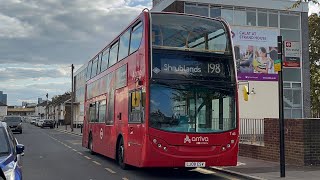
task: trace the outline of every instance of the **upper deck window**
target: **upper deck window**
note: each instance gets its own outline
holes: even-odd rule
[[[91,77],[92,78],[96,76],[98,71],[97,72],[98,64],[98,56],[93,62],[92,66]]]
[[[130,54],[136,51],[140,46],[142,38],[143,33],[143,29],[142,22],[139,23],[134,27],[133,28],[131,36],[130,47]]]
[[[101,64],[101,72],[107,69],[108,63],[109,53],[109,49],[108,49],[104,51],[102,55]]]
[[[118,47],[119,43],[117,41],[115,44],[111,46],[110,51],[109,62],[108,67],[111,67],[113,65],[117,62],[118,54]]]
[[[222,22],[215,20],[192,16],[179,15],[169,14],[152,14],[152,42],[154,48],[159,48],[176,49],[196,51],[202,51],[218,53],[223,54],[231,54],[230,46],[231,47],[228,34]]]
[[[118,59],[119,61],[128,56],[129,50],[130,34],[130,30],[127,31],[127,32],[123,34],[120,38],[119,52]]]

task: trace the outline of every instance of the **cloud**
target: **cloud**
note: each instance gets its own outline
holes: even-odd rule
[[[56,63],[63,63],[67,62],[77,64],[82,64],[87,61],[98,51],[108,44],[114,38],[118,35],[123,28],[139,14],[144,7],[139,3],[134,4],[135,6],[128,6],[132,1],[118,0],[98,0],[94,1],[80,0],[64,1],[66,0],[50,0],[42,1],[30,0],[26,1],[8,0],[4,2],[0,1],[0,13],[1,11],[0,21],[5,20],[6,31],[0,29],[0,63],[23,62],[47,64]]]
[[[26,37],[31,36],[34,29],[32,26],[27,23],[22,22],[19,20],[18,19],[0,14],[0,37],[4,38],[22,38]]]
[[[42,65],[35,65],[31,67],[32,66],[25,65],[25,67],[22,66],[17,64],[7,64],[0,68],[0,81],[3,82],[13,80],[24,80],[28,79],[49,78],[65,78],[69,73],[65,69],[64,67],[54,66],[49,67],[45,65],[41,66]]]

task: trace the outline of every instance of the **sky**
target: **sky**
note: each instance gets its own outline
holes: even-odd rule
[[[54,96],[71,90],[71,64],[75,64],[75,71],[85,63],[114,38],[145,8],[151,8],[152,0],[96,0],[92,1],[88,0],[0,0],[0,91],[4,91],[8,96],[8,105],[21,105],[23,101],[32,102],[36,102],[38,98],[46,99],[45,95],[48,93],[50,99]],[[319,12],[320,8],[314,5],[310,5],[310,12]]]

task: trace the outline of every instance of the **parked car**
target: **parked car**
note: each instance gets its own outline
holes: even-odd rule
[[[48,127],[50,127],[52,130],[55,126],[55,125],[54,121],[49,119],[47,119],[43,120],[43,123],[41,124],[41,128]]]
[[[30,124],[35,124],[36,122],[36,120],[32,119],[30,122]]]
[[[23,156],[24,149],[24,145],[18,143],[18,142],[14,137],[10,129],[6,123],[2,122],[0,122],[0,145],[1,143],[0,150],[0,178],[1,180],[1,175],[3,179],[12,180],[22,180],[22,175],[21,156]]]
[[[42,127],[42,125],[44,122],[44,120],[39,120],[37,125],[39,126],[37,127]]]
[[[35,122],[35,126],[39,126],[40,119],[36,119]]]
[[[3,120],[3,122],[6,122],[7,124],[13,132],[19,132],[21,135],[22,131],[22,118],[19,116],[5,116]]]

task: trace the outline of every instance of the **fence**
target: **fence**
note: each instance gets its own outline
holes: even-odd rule
[[[264,146],[264,119],[245,119],[241,118],[240,121],[240,143],[244,144],[248,144]]]

